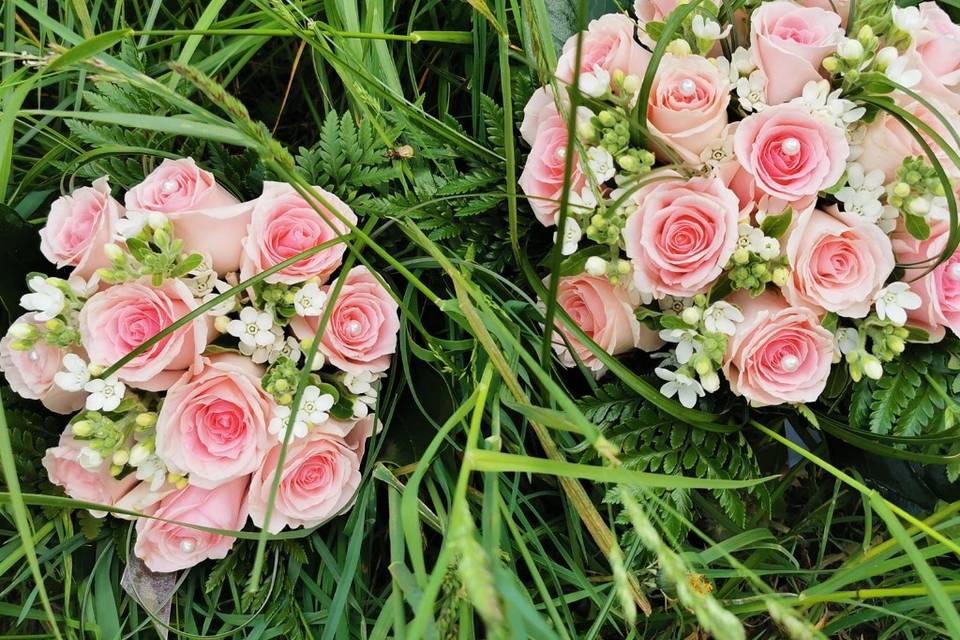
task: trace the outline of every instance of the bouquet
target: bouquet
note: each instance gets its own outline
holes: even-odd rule
[[[804,405],[822,400],[828,389],[882,380],[917,345],[960,333],[960,291],[956,191],[960,184],[958,60],[960,29],[933,1],[904,9],[884,0],[845,3],[775,1],[737,5],[705,1],[684,3],[636,1],[636,20],[622,13],[603,15],[565,43],[552,83],[537,90],[526,105],[520,132],[531,148],[519,182],[539,222],[556,228],[557,251],[566,257],[545,284],[556,278],[557,303],[586,335],[612,356],[638,349],[654,354],[661,393],[688,408],[708,407],[709,397],[725,387],[755,407],[790,404],[817,420]],[[607,367],[574,331],[559,327],[552,344],[566,366],[582,365],[599,377]]]
[[[134,553],[155,573],[190,568],[205,559],[225,557],[236,538],[199,529],[239,531],[248,520],[275,533],[286,527],[314,527],[349,509],[357,491],[366,440],[374,430],[378,387],[397,345],[398,306],[380,277],[363,266],[344,266],[345,238],[357,215],[335,195],[318,188],[305,196],[286,183],[265,182],[259,199],[241,202],[191,159],[164,160],[143,182],[129,189],[119,203],[105,176],[54,201],[40,235],[42,254],[68,277],[31,274],[21,304],[26,311],[0,342],[0,364],[12,389],[22,397],[40,400],[50,411],[71,416],[59,442],[42,459],[50,480],[102,517],[110,507],[119,518],[137,516]],[[309,359],[306,382],[300,386],[301,363]]]

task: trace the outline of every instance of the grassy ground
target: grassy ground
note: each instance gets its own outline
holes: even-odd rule
[[[352,512],[312,532],[297,531],[261,546],[251,530],[226,561],[205,564],[180,577],[169,620],[170,634],[190,638],[697,638],[780,637],[901,638],[960,637],[957,503],[911,470],[877,461],[806,430],[787,440],[780,416],[730,425],[664,402],[639,372],[650,370],[642,357],[624,362],[599,387],[576,372],[560,373],[545,353],[535,291],[550,259],[550,232],[534,227],[514,184],[521,150],[514,126],[528,94],[547,77],[560,43],[589,15],[614,9],[611,3],[554,3],[546,0],[226,2],[7,0],[3,6],[3,113],[0,117],[0,246],[5,254],[0,295],[8,313],[14,309],[27,272],[42,268],[35,228],[58,193],[107,172],[116,188],[132,186],[161,158],[191,155],[243,198],[256,196],[265,178],[327,187],[352,204],[362,219],[350,249],[387,276],[404,303],[401,346],[378,410],[385,426],[366,454],[365,480]],[[5,391],[0,449],[7,487],[0,497],[0,637],[149,638],[156,635],[148,613],[118,587],[132,539],[127,523],[92,520],[45,481],[39,459],[63,425]]]

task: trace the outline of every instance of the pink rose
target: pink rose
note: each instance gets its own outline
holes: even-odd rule
[[[746,171],[754,177],[758,188],[770,196],[792,203],[813,196],[820,191],[834,185],[843,174],[850,151],[844,130],[811,116],[807,111],[792,105],[779,105],[750,116],[741,121],[734,135],[734,146],[737,159]]]
[[[152,287],[147,279],[113,286],[92,296],[81,310],[79,320],[81,341],[92,363],[104,365],[112,364],[197,307],[197,303],[188,287],[181,280],[167,280],[159,287]],[[118,373],[120,379],[135,387],[151,391],[167,390],[187,370],[198,370],[201,365],[201,354],[214,334],[208,317],[200,317],[165,337],[121,368]]]
[[[911,68],[917,68],[921,73],[921,81],[912,89],[925,97],[937,99],[955,111],[960,108],[960,26],[953,23],[948,15],[935,2],[924,2],[919,5],[920,14],[926,25],[914,34],[907,55]]]
[[[820,67],[823,59],[834,52],[843,35],[843,31],[840,27],[841,17],[835,13],[814,7],[803,7],[785,0],[762,3],[751,15],[751,51],[754,61],[766,78],[766,98],[769,105],[777,105],[801,95],[804,86],[807,82],[821,80]]]
[[[648,124],[652,133],[664,139],[686,162],[699,164],[699,154],[719,137],[727,124],[727,109],[730,99],[730,85],[728,77],[704,57],[692,55],[678,56],[667,54],[663,58],[654,78],[648,108]]]
[[[399,330],[398,305],[391,295],[365,267],[359,266],[350,270],[336,300],[323,334],[318,349],[332,364],[344,371],[355,372],[370,371],[383,372],[389,367],[390,359],[397,347],[397,334]],[[290,324],[299,338],[314,338],[319,326],[320,316],[301,317],[296,316]],[[324,290],[329,296],[335,290],[335,282]]]
[[[580,74],[593,74],[598,69],[612,75],[615,70],[622,71],[625,75],[644,76],[651,54],[634,40],[636,23],[626,15],[610,13],[591,21],[582,37],[580,64]],[[564,82],[572,84],[575,74],[576,55],[578,34],[574,34],[567,39],[558,62],[556,77]]]
[[[280,481],[268,530],[274,534],[287,526],[292,528],[317,526],[348,510],[352,504],[361,481],[360,464],[363,454],[365,441],[373,429],[375,419],[371,416],[360,420],[344,438],[318,429],[290,443],[280,476]],[[262,528],[266,522],[266,509],[278,469],[280,447],[276,446],[268,455],[262,466],[252,476],[247,506],[254,524]]]
[[[11,389],[20,396],[27,399],[38,400],[49,410],[61,414],[70,414],[84,406],[85,396],[84,392],[69,392],[62,389],[54,383],[54,375],[63,368],[62,361],[68,351],[51,346],[43,340],[38,340],[29,351],[13,350],[10,345],[17,340],[8,332],[0,341],[0,369],[4,374]],[[34,313],[26,313],[12,324],[41,325],[34,318]]]
[[[85,445],[82,441],[76,440],[68,429],[61,435],[58,446],[47,449],[41,463],[47,471],[50,482],[63,488],[66,495],[75,500],[95,503],[108,506],[116,506],[119,500],[138,483],[133,473],[119,479],[113,477],[110,472],[110,464],[104,462],[99,469],[92,471],[81,466],[78,461],[78,455]],[[103,517],[106,512],[91,510],[90,513],[96,517]]]
[[[740,203],[736,195],[716,178],[695,178],[690,180],[676,179],[651,183],[636,194],[637,210],[629,216],[623,231],[626,255],[633,260],[634,284],[639,292],[661,298],[666,295],[691,296],[704,291],[717,279],[736,248]]]
[[[69,195],[60,197],[53,203],[45,224],[39,233],[41,240],[41,253],[59,268],[72,265],[74,275],[88,279],[97,269],[111,264],[104,251],[104,245],[112,240],[116,223],[123,212],[123,207],[110,194],[110,190],[106,176],[94,181],[92,187],[83,187],[75,190]]]
[[[191,567],[207,559],[223,559],[235,543],[234,537],[204,531],[152,518],[139,518],[136,525],[137,537],[133,552],[154,572],[171,572]],[[249,478],[242,477],[210,490],[190,486],[169,495],[160,501],[152,515],[156,518],[223,530],[241,530],[248,516],[244,503]]]
[[[665,22],[673,11],[682,3],[678,0],[635,0],[634,8],[639,26],[639,34],[641,42],[652,49],[656,43],[645,31],[647,23],[652,22]],[[720,7],[722,0],[711,0],[716,7]]]
[[[558,214],[564,181],[565,160],[568,140],[566,119],[558,110],[550,92],[542,89],[533,95],[525,108],[525,115],[521,128],[522,136],[533,146],[517,183],[528,197],[530,205],[539,221],[546,226],[554,225]],[[587,184],[578,156],[575,152],[570,175],[571,193],[579,193]]]
[[[956,253],[946,261],[930,272],[930,267],[943,252],[949,235],[949,224],[945,221],[931,224],[931,234],[928,239],[921,241],[914,238],[900,225],[891,237],[897,261],[902,264],[924,263],[920,266],[906,269],[902,280],[910,284],[910,289],[921,297],[921,306],[916,310],[907,310],[908,324],[928,332],[932,342],[940,341],[945,336],[945,327],[949,327],[956,335],[960,335],[960,251]]]
[[[337,214],[354,225],[358,220],[353,211],[336,196],[318,187],[312,187],[337,213],[329,211],[319,202],[315,203],[320,213],[287,183],[265,182],[262,195],[255,202],[247,236],[243,243],[244,251],[240,279],[245,280],[302,252],[335,239],[349,232],[347,225],[338,218]],[[324,281],[340,266],[347,245],[340,241],[265,278],[268,283],[296,284],[314,277]]]
[[[877,225],[867,222],[843,221],[819,210],[796,217],[786,244],[786,253],[792,270],[786,286],[782,289],[784,297],[792,305],[809,307],[819,314],[834,312],[843,317],[863,318],[870,312],[874,296],[884,285],[895,265],[890,239]]]
[[[251,216],[252,203],[242,203],[218,184],[212,174],[199,168],[191,158],[176,160],[166,159],[140,183],[126,192],[125,203],[130,212],[164,213],[173,224],[175,236],[183,241],[185,252],[202,252],[211,258],[213,269],[222,274],[240,269],[242,245]]]
[[[832,333],[821,326],[815,313],[806,307],[791,307],[777,294],[768,291],[755,298],[742,291],[734,295],[729,301],[739,306],[745,319],[737,325],[736,332],[729,340],[723,366],[723,372],[735,394],[743,396],[754,406],[812,402],[817,400],[825,387],[830,371],[834,350],[834,342]]]
[[[624,286],[613,286],[607,278],[581,274],[580,275],[560,277],[557,292],[557,302],[582,331],[610,355],[617,355],[635,348],[652,351],[662,344],[657,334],[638,321],[634,312],[639,303],[636,295],[631,295]],[[583,344],[557,320],[556,325],[558,334],[553,337],[553,347],[564,366],[571,367],[576,366],[576,361],[566,345],[568,341],[579,360],[599,377],[605,370],[603,363]],[[543,283],[549,283],[549,276]]]
[[[846,28],[850,13],[850,0],[797,0],[798,4],[805,7],[812,7],[819,8],[826,11],[837,13],[841,19],[841,26]]]
[[[169,389],[159,414],[156,427],[156,453],[169,469],[181,475],[188,475],[191,485],[209,489],[250,473],[259,468],[267,452],[273,444],[267,430],[273,407],[272,397],[260,387],[264,369],[252,363],[250,359],[236,354],[220,354],[208,360],[202,370],[195,375],[187,374]]]

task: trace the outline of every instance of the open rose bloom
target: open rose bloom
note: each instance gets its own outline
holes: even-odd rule
[[[276,533],[286,527],[316,527],[349,509],[363,480],[365,442],[379,424],[374,413],[380,382],[389,369],[400,329],[399,306],[388,282],[366,267],[343,268],[347,235],[358,220],[350,205],[316,186],[303,193],[286,183],[266,182],[257,197],[243,201],[191,158],[164,161],[118,198],[105,177],[54,200],[40,236],[41,251],[65,277],[30,274],[23,312],[0,341],[0,366],[12,391],[59,414],[73,414],[59,441],[41,460],[51,482],[99,517],[109,514],[136,520],[134,552],[154,573],[185,570],[204,560],[224,558],[248,522]],[[266,514],[275,477],[281,480],[271,515]],[[303,370],[308,380],[301,394],[295,394]]]
[[[690,409],[725,410],[736,395],[754,407],[818,403],[832,374],[842,383],[871,385],[897,367],[902,354],[914,345],[960,335],[960,253],[955,253],[957,230],[950,231],[952,194],[960,193],[960,29],[938,5],[927,1],[914,8],[836,2],[772,0],[728,10],[727,3],[636,0],[632,11],[602,15],[566,42],[552,78],[528,100],[519,132],[529,148],[519,183],[533,216],[551,229],[563,272],[545,275],[544,288],[556,291],[557,326],[548,328],[560,365],[604,375],[612,357],[626,359],[628,368],[657,375],[662,393]],[[650,55],[659,44],[663,54],[655,63]]]

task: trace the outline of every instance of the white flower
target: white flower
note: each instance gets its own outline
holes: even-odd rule
[[[88,298],[99,290],[100,278],[95,272],[88,280],[78,275],[70,275],[67,281],[72,292],[80,298]]]
[[[804,108],[812,115],[845,130],[850,125],[862,118],[866,112],[865,108],[857,106],[854,102],[840,97],[842,89],[831,91],[830,84],[826,79],[817,81],[810,81],[805,84],[801,95],[789,102]]]
[[[881,216],[877,223],[881,230],[888,234],[892,233],[896,228],[900,215],[899,209],[891,206],[885,206],[882,211]]]
[[[569,205],[575,215],[585,216],[592,213],[597,208],[598,202],[596,197],[591,188],[587,185],[581,192],[571,191],[569,195]]]
[[[842,355],[855,351],[859,346],[859,332],[853,328],[839,328],[835,334],[836,345]]]
[[[579,242],[582,236],[582,231],[578,222],[572,217],[568,216],[565,220],[563,236],[561,240],[562,244],[561,251],[561,255],[571,255],[577,250]],[[554,242],[557,242],[557,231],[554,234]]]
[[[276,436],[278,440],[282,442],[285,438],[286,432],[291,422],[291,408],[288,406],[280,405],[275,408],[273,414],[272,418],[268,426],[268,432]],[[292,435],[293,439],[306,437],[308,430],[308,426],[303,417],[303,407],[301,406],[296,418],[293,422],[293,426]]]
[[[87,471],[97,471],[102,464],[104,460],[101,454],[89,447],[83,447],[77,455],[77,463]]]
[[[597,98],[603,97],[608,93],[611,79],[609,72],[599,65],[594,65],[592,72],[581,73],[579,80],[580,91],[584,94],[590,97]]]
[[[344,373],[342,381],[345,387],[353,394],[360,395],[371,393],[376,394],[376,390],[374,385],[379,379],[379,375],[370,371],[363,371],[356,373],[348,372]]]
[[[275,343],[276,337],[271,330],[274,324],[272,314],[260,311],[248,305],[241,310],[239,320],[235,319],[230,321],[228,325],[228,332],[239,339],[241,343],[249,347],[266,346]]]
[[[741,223],[738,227],[738,234],[737,247],[746,249],[752,253],[758,253],[762,250],[765,237],[761,229],[752,226],[746,223]]]
[[[738,47],[731,56],[730,63],[730,79],[732,84],[735,84],[741,76],[749,76],[756,68],[751,52],[747,49],[743,47]]]
[[[676,359],[679,364],[685,364],[690,361],[693,355],[701,351],[702,347],[699,334],[695,330],[689,329],[664,329],[659,332],[660,338],[666,342],[672,343],[676,343],[675,353]]]
[[[597,277],[604,276],[606,273],[607,265],[607,261],[598,256],[591,256],[586,260],[585,267],[585,271],[590,275]]]
[[[836,50],[839,57],[848,61],[859,61],[863,57],[864,51],[864,47],[857,39],[843,38],[838,44]]]
[[[19,303],[25,310],[37,312],[34,319],[41,322],[53,319],[63,311],[66,301],[64,294],[58,287],[48,283],[47,279],[42,276],[33,276],[28,282],[28,287],[34,292],[22,296]]]
[[[737,80],[736,89],[739,102],[742,108],[748,112],[752,111],[759,112],[766,108],[765,97],[765,90],[766,80],[765,76],[761,70],[755,70],[750,74],[748,78],[741,78]]]
[[[866,175],[861,164],[852,163],[847,166],[847,185],[840,189],[835,196],[838,201],[842,203],[842,210],[846,213],[858,216],[869,222],[875,223],[879,221],[883,210],[883,206],[880,200],[884,193],[883,181],[885,176],[881,170],[875,170]]]
[[[922,73],[916,69],[908,69],[909,60],[904,57],[900,57],[889,65],[884,72],[885,76],[891,80],[909,89],[919,83],[922,78]]]
[[[91,375],[87,364],[78,354],[68,353],[63,358],[63,363],[64,371],[57,372],[54,376],[54,381],[57,386],[66,391],[71,392],[77,392],[83,390],[85,386],[90,380]]]
[[[125,242],[129,238],[137,236],[147,226],[149,215],[143,211],[133,210],[127,209],[124,216],[115,222],[115,231],[114,240]]]
[[[361,398],[357,398],[353,404],[353,417],[358,420],[366,417],[369,413],[369,407]]]
[[[898,326],[903,326],[907,319],[906,310],[914,310],[919,308],[922,302],[920,296],[910,290],[909,284],[903,282],[894,282],[878,292],[874,298],[877,315],[882,320],[888,320]]]
[[[280,356],[284,356],[296,364],[299,360],[301,355],[300,341],[289,335],[280,345],[275,344],[273,346],[274,350],[270,357],[273,359],[268,358],[271,364],[277,360]]]
[[[226,298],[207,312],[207,316],[220,317],[225,316],[235,311],[237,306],[237,296],[234,295]],[[213,290],[202,297],[201,302],[205,304],[229,291],[233,286],[224,280],[216,279],[213,285]]]
[[[318,425],[327,421],[329,417],[328,413],[334,404],[334,397],[330,394],[322,393],[319,387],[311,385],[304,390],[301,401],[301,412],[305,421],[313,425]]]
[[[613,156],[605,149],[598,146],[588,148],[587,154],[588,166],[593,173],[597,181],[601,183],[605,182],[613,177],[616,172]]]
[[[264,344],[250,345],[244,342],[240,342],[239,346],[239,350],[242,355],[249,356],[254,363],[259,364],[267,362],[273,363],[281,355],[285,345],[284,334],[282,329],[277,326],[272,326],[266,333],[270,336],[272,341],[268,344]]]
[[[657,376],[666,381],[660,390],[665,397],[670,398],[677,394],[680,403],[687,408],[694,408],[698,398],[705,396],[705,391],[700,383],[686,375],[658,367],[654,370]]]
[[[125,391],[125,385],[114,375],[104,379],[95,379],[88,381],[82,388],[90,394],[86,399],[85,408],[89,411],[100,411],[109,412],[113,411],[119,406],[123,399]]]
[[[757,252],[761,259],[768,260],[772,260],[780,255],[780,243],[776,238],[768,237],[764,237],[758,252]]]
[[[736,323],[742,322],[744,318],[741,312],[736,306],[724,301],[717,301],[705,310],[704,315],[704,324],[708,332],[715,333],[720,333],[732,336],[736,330]]]
[[[903,7],[899,7],[894,4],[891,9],[892,13],[892,19],[895,26],[902,31],[912,34],[926,26],[927,21],[922,15],[916,6]]]
[[[294,295],[294,306],[297,314],[304,317],[313,316],[320,316],[323,311],[323,307],[327,299],[327,294],[321,290],[319,285],[315,282],[310,282],[299,289]]]
[[[136,468],[135,477],[142,481],[149,482],[149,487],[150,491],[157,491],[166,483],[167,469],[165,465],[159,457],[155,455],[151,455],[134,465]],[[133,458],[131,452],[131,464],[133,464]]]
[[[700,376],[700,383],[705,392],[710,393],[714,393],[719,389],[720,383],[719,375],[714,371],[709,371],[708,373]]]
[[[719,137],[711,140],[708,146],[704,148],[700,155],[700,160],[711,168],[715,168],[734,157],[733,135],[722,135]]]
[[[699,39],[715,41],[727,37],[732,29],[732,25],[728,24],[726,28],[722,32],[719,23],[710,19],[706,19],[702,15],[698,14],[693,17],[692,28],[693,32]]]

